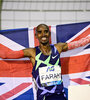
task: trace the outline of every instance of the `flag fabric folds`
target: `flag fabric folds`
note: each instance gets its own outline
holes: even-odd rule
[[[0,100],[36,100],[36,95],[34,87],[33,89],[32,72],[32,65],[29,59],[30,58],[12,59],[1,59],[0,57]],[[68,99],[68,86],[73,85],[79,85],[86,84],[90,84],[90,44],[86,44],[88,45],[71,50],[66,51],[68,52],[62,52],[60,57],[62,69],[62,75],[64,84],[64,88]],[[39,43],[37,39],[35,37],[35,27],[32,27],[28,28],[15,29],[1,30],[0,33],[0,44],[1,44],[13,50],[19,50],[31,47],[35,47],[35,46],[39,45]],[[60,42],[65,42],[70,43],[68,42],[76,41],[87,36],[88,35],[90,35],[90,22],[84,22],[82,23],[78,23],[59,25],[53,25],[49,26],[51,33],[50,43],[54,44]]]

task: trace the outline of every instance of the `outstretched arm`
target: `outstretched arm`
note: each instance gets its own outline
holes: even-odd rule
[[[84,38],[80,39],[80,40],[68,43],[61,43],[55,44],[56,47],[60,54],[62,51],[65,51],[77,48],[85,45],[89,43],[90,43],[90,35],[89,35]]]
[[[24,57],[24,53],[23,50],[18,51],[14,51],[10,49],[5,46],[4,47],[1,43],[0,46],[0,58],[7,59],[15,59]]]
[[[68,50],[74,49],[85,45],[89,43],[90,43],[90,35],[89,35],[84,38],[80,39],[80,40],[69,43],[68,44]]]

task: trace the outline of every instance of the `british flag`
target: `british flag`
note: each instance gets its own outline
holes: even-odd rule
[[[23,58],[19,59],[0,59],[0,100],[36,100],[36,98],[35,89],[32,87],[34,86],[32,80],[32,65],[29,59],[27,58]],[[68,86],[73,85],[79,85],[86,84],[90,84],[90,44],[86,44],[88,45],[71,50],[61,53],[60,60],[61,58],[62,72],[63,80],[66,93],[67,95],[68,87]],[[5,46],[13,50],[20,50],[25,48],[34,47],[38,45],[39,43],[37,39],[35,37],[35,27],[31,27],[29,28],[15,29],[5,30],[1,30],[0,33],[0,43]],[[49,26],[49,27],[51,31],[51,37],[50,42],[53,44],[60,42],[67,42],[67,43],[78,40],[89,35],[90,35],[90,22],[84,22],[82,23],[78,23],[59,25],[55,25]]]

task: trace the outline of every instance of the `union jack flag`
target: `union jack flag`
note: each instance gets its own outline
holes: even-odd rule
[[[29,59],[28,58],[14,59],[1,59],[0,57],[0,100],[36,100],[35,88],[33,88],[34,86],[32,80],[32,65]],[[75,85],[90,84],[90,44],[86,44],[88,45],[71,50],[70,50],[66,52],[62,52],[60,57],[62,68],[62,75],[65,89],[66,95],[67,93],[69,84],[70,85]],[[0,43],[5,46],[13,50],[19,50],[31,47],[35,47],[35,46],[39,45],[39,43],[37,39],[35,37],[35,27],[32,27],[28,28],[17,29],[1,30],[0,33]],[[90,22],[85,22],[81,23],[68,24],[60,25],[55,25],[49,26],[49,27],[51,31],[51,37],[50,42],[53,44],[60,42],[67,42],[67,43],[78,40],[90,34]]]

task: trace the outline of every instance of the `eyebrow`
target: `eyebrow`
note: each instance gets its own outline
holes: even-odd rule
[[[37,32],[41,32],[41,30],[37,30]]]

